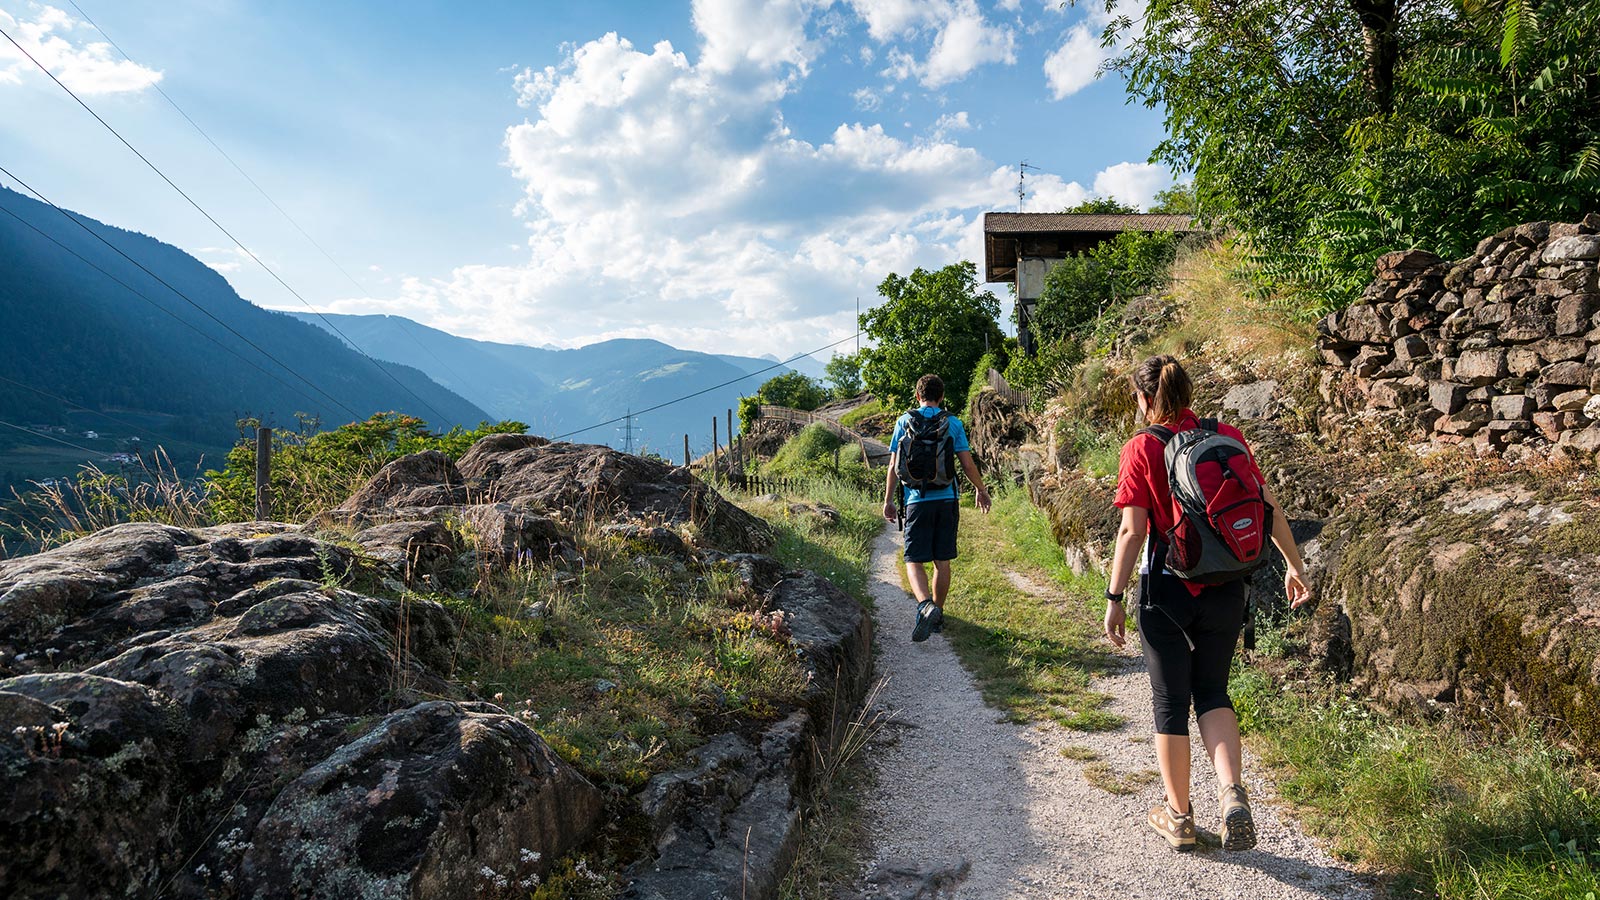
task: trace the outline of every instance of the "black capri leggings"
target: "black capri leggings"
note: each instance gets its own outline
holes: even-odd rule
[[[1152,684],[1155,731],[1160,734],[1187,735],[1191,701],[1196,718],[1217,708],[1233,708],[1227,689],[1232,656],[1243,626],[1247,592],[1243,581],[1207,587],[1197,596],[1192,595],[1181,580],[1167,573],[1145,575],[1146,584],[1141,593],[1139,623],[1144,655]]]

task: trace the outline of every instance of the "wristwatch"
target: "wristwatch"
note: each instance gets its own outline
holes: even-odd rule
[[[1113,593],[1107,590],[1104,596],[1109,602],[1122,603],[1124,599],[1125,593]]]

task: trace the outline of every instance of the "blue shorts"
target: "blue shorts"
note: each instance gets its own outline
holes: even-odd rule
[[[906,562],[928,562],[953,560],[957,555],[957,536],[959,516],[959,501],[952,499],[942,500],[925,500],[907,505],[905,512],[904,545]]]

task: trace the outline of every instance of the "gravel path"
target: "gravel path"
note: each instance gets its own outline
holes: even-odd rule
[[[1154,751],[1149,738],[1150,691],[1142,660],[1129,655],[1125,671],[1097,679],[1096,689],[1112,696],[1110,707],[1130,722],[1120,730],[1102,733],[1074,732],[1055,725],[1015,725],[984,703],[974,681],[941,635],[919,645],[909,642],[915,606],[900,586],[895,535],[887,531],[876,541],[872,590],[876,606],[879,671],[888,679],[877,702],[889,720],[870,752],[877,771],[876,788],[866,804],[876,847],[850,897],[917,898],[1371,898],[1366,882],[1333,859],[1262,799],[1271,793],[1247,753],[1246,770],[1261,843],[1256,850],[1230,854],[1207,848],[1188,854],[1175,853],[1143,823],[1147,809],[1162,798],[1156,780],[1125,796],[1111,795],[1084,780],[1084,763],[1062,757],[1063,747],[1090,747],[1119,774],[1155,769]],[[1195,795],[1202,841],[1219,826],[1213,776],[1196,739]],[[1052,591],[1016,575],[1013,582],[1048,599]],[[957,594],[949,613],[959,617],[959,563]]]

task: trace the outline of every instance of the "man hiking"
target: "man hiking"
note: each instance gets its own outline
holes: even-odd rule
[[[974,486],[976,507],[986,514],[991,506],[990,497],[973,459],[963,424],[943,409],[944,385],[939,376],[928,374],[918,380],[915,390],[919,406],[900,417],[892,435],[883,514],[890,522],[897,521],[896,485],[904,489],[904,554],[909,580],[919,607],[912,638],[914,642],[923,642],[935,631],[942,630],[943,609],[951,584],[951,561],[956,557],[959,507],[955,461]],[[925,568],[930,561],[935,571],[931,585]]]

